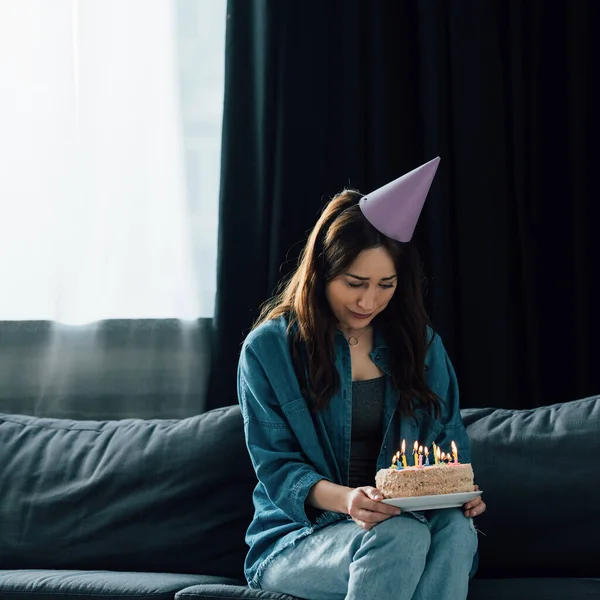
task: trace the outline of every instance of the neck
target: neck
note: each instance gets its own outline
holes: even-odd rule
[[[356,336],[361,335],[372,328],[370,324],[363,328],[357,329],[348,327],[340,323],[337,327],[344,335],[349,336]]]

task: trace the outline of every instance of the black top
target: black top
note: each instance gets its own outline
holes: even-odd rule
[[[364,381],[353,381],[352,386],[352,417],[351,450],[349,470],[349,487],[356,487],[375,484],[376,465],[381,446],[385,388],[385,376]]]

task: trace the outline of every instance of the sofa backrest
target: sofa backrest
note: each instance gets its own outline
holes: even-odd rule
[[[0,414],[0,569],[37,568],[98,569],[201,573],[241,578],[246,548],[244,535],[253,513],[251,494],[256,481],[244,442],[242,417],[237,405],[181,420],[72,421]],[[465,409],[462,413],[472,445],[474,470],[489,511],[475,521],[480,534],[480,564],[478,576],[577,576],[600,577],[595,545],[600,537],[600,396],[531,410]]]
[[[232,406],[181,420],[75,421],[0,414],[0,569],[52,568],[148,571],[213,574],[241,578],[244,557],[247,551],[244,535],[253,513],[251,496],[256,480],[244,443],[242,420],[239,407]]]
[[[491,577],[524,576],[568,577],[573,576],[600,577],[597,545],[600,538],[600,396],[529,410],[480,409],[464,409],[462,414],[471,441],[475,476],[488,505],[487,512],[475,521],[482,533],[479,537],[480,559],[479,575]]]

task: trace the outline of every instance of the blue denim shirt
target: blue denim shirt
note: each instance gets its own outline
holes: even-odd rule
[[[338,331],[335,336],[336,367],[340,375],[340,387],[326,408],[316,414],[311,413],[308,404],[302,396],[293,366],[287,338],[287,320],[282,317],[264,323],[250,333],[243,346],[238,369],[238,393],[242,411],[247,445],[258,480],[253,496],[255,514],[246,534],[246,541],[250,548],[245,562],[245,575],[250,585],[256,585],[264,568],[277,553],[318,529],[347,516],[343,514],[317,510],[305,504],[309,491],[321,479],[348,486],[352,415],[352,376],[350,350],[343,334]],[[399,397],[391,382],[387,346],[380,332],[376,330],[371,359],[386,376],[382,442],[376,469],[388,467],[403,438],[407,443],[407,460],[414,440],[430,447],[434,441],[444,451],[449,452],[452,439],[457,443],[461,463],[471,462],[469,439],[459,413],[459,397],[455,374],[440,337],[432,332],[433,339],[426,357],[426,378],[428,386],[443,400],[441,418],[437,419],[423,409],[416,410],[417,419],[401,416],[398,405]]]

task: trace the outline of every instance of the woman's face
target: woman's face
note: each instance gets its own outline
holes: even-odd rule
[[[384,310],[390,301],[395,291],[397,280],[397,275],[393,259],[386,249],[379,247],[362,251],[346,271],[326,284],[326,295],[333,313],[342,328],[347,329],[359,329],[367,327],[375,316]]]

